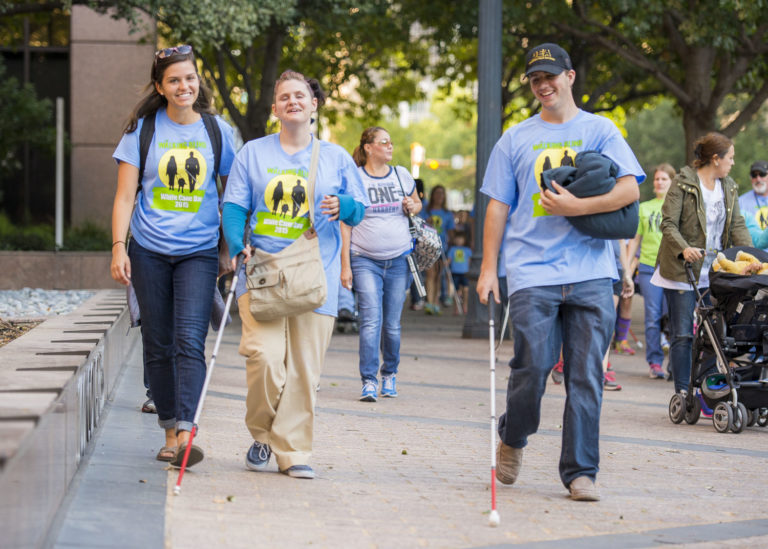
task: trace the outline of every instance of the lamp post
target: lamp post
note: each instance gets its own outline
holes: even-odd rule
[[[475,197],[475,207],[473,252],[468,275],[472,288],[476,287],[482,260],[482,247],[485,212],[488,201],[487,197],[479,192],[488,160],[493,147],[500,136],[502,115],[501,108],[502,30],[502,0],[479,0],[478,53],[478,110]],[[470,290],[468,311],[462,333],[463,338],[488,337],[487,307],[480,303],[475,292]]]

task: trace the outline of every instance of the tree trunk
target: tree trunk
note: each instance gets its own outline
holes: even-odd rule
[[[715,124],[714,117],[694,110],[690,108],[687,109],[683,106],[681,106],[683,110],[683,123],[685,139],[686,155],[686,164],[691,166],[694,159],[693,148],[694,150],[694,142],[700,137],[711,131],[715,131]]]

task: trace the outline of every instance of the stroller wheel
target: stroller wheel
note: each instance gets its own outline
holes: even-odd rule
[[[761,427],[765,427],[768,423],[768,408],[760,408],[756,413],[758,416],[757,420],[757,424]]]
[[[749,409],[747,411],[747,415],[748,419],[746,425],[748,427],[754,426],[758,419],[759,414],[757,409],[753,410]]]
[[[685,400],[683,395],[679,393],[675,393],[672,397],[669,404],[669,415],[670,419],[674,424],[678,424],[682,422],[684,418],[686,408],[685,404]]]
[[[686,422],[691,425],[696,424],[700,417],[701,411],[701,403],[697,394],[692,393],[686,396],[686,404],[684,418]]]
[[[733,433],[737,434],[742,432],[746,425],[747,419],[747,412],[746,408],[743,403],[739,402],[736,408],[733,408],[733,416],[731,430]]]
[[[712,417],[714,429],[722,434],[726,432],[733,426],[733,411],[729,403],[725,402],[719,402],[714,408]]]

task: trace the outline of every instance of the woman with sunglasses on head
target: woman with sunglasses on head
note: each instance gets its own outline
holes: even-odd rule
[[[406,168],[399,166],[391,166],[393,144],[387,131],[380,127],[369,127],[363,133],[353,155],[371,203],[362,222],[353,228],[342,225],[343,244],[341,262],[342,266],[341,279],[344,286],[351,289],[353,285],[358,297],[360,331],[359,354],[359,368],[363,386],[360,401],[376,402],[378,393],[378,374],[380,369],[382,383],[381,392],[382,397],[397,397],[396,377],[400,360],[400,318],[410,280],[407,257],[412,247],[408,216],[420,213],[421,204],[415,182]],[[383,362],[379,368],[379,352],[381,348]]]
[[[140,310],[145,372],[158,415],[158,423],[165,431],[165,443],[156,456],[158,460],[180,465],[184,447],[188,440],[205,376],[205,343],[211,311],[211,300],[199,296],[213,296],[218,269],[219,213],[214,148],[203,118],[213,113],[211,94],[198,73],[192,47],[185,45],[156,51],[146,95],[134,108],[121,140],[113,155],[118,164],[118,185],[113,207],[112,224],[113,241],[111,275],[118,283],[133,284]],[[224,183],[234,158],[233,131],[224,121],[215,117],[221,135],[219,175]],[[148,120],[154,121],[154,130],[141,175],[141,130]],[[187,465],[193,465],[203,458],[203,451],[194,445]],[[133,238],[127,247],[129,227]],[[194,166],[190,174],[183,166]]]
[[[275,84],[272,112],[280,122],[280,132],[250,141],[237,154],[224,197],[223,226],[231,257],[241,253],[249,260],[252,247],[274,254],[294,243],[310,226],[308,200],[314,204],[314,223],[324,267],[327,289],[327,302],[313,311],[259,322],[251,316],[244,275],[236,291],[242,327],[239,351],[246,359],[246,425],[254,441],[246,454],[246,468],[256,471],[265,471],[274,452],[279,471],[293,478],[314,479],[314,471],[309,464],[313,443],[314,406],[321,369],[332,334],[336,314],[340,272],[341,233],[339,220],[353,226],[360,222],[369,203],[355,165],[349,154],[337,145],[317,140],[311,129],[313,118],[326,98],[318,82],[293,71],[284,71]],[[308,192],[312,152],[315,142],[320,148],[313,196]],[[247,224],[248,245],[243,247],[243,232]]]

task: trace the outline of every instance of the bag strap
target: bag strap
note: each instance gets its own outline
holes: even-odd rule
[[[155,123],[156,113],[144,117],[142,126],[139,137],[140,153],[140,161],[138,178],[137,197],[141,190],[141,186],[146,165],[146,161],[150,145],[155,132]]]
[[[203,122],[211,143],[214,156],[214,180],[216,179],[219,173],[222,149],[222,136],[221,129],[216,121],[215,116],[211,114],[203,112],[201,114]]]
[[[308,204],[311,226],[314,228],[315,186],[315,181],[319,162],[320,140],[313,136],[313,141],[309,174],[307,181],[308,186],[307,193]]]
[[[402,183],[398,173],[397,166],[393,166],[393,172],[394,170],[396,176],[404,198],[407,196],[402,185]],[[407,215],[410,223],[413,223],[414,214],[410,213],[410,211]]]

